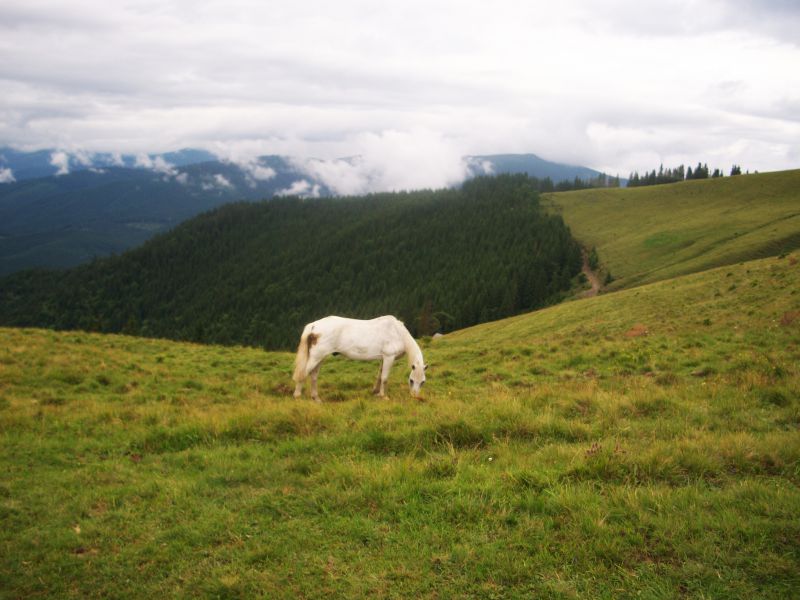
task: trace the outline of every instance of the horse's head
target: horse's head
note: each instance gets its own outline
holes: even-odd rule
[[[421,388],[425,381],[425,371],[428,365],[424,365],[421,361],[415,361],[411,367],[411,372],[409,376],[410,393],[416,397],[420,397]]]

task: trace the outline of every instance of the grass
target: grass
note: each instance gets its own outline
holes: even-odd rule
[[[291,399],[291,354],[79,333],[0,329],[0,597],[17,597],[453,597],[498,598],[517,597],[793,597],[800,586],[800,280],[797,254],[740,264],[568,304],[463,331],[423,344],[430,367],[424,402],[412,400],[405,389],[406,367],[395,366],[388,401],[368,395],[377,365],[330,358],[319,377],[323,405]]]
[[[546,195],[544,200],[561,213],[576,237],[589,247],[596,246],[601,259],[616,279],[611,290],[662,280],[715,267],[778,254],[800,247],[800,170],[690,181],[675,184],[625,189],[597,189]]]

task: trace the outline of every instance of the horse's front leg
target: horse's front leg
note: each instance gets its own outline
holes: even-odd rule
[[[390,370],[394,360],[394,356],[385,356],[383,360],[380,376],[380,382],[379,395],[382,397],[386,397],[386,389],[388,381]]]
[[[375,384],[373,388],[373,395],[383,395],[382,388],[383,361],[382,360],[379,370],[377,378]]]

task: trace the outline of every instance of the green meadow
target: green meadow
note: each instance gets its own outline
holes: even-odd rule
[[[378,365],[329,358],[320,375],[321,404],[292,400],[291,355],[249,348],[206,346],[120,336],[0,328],[0,597],[133,598],[143,597],[276,598],[362,597],[467,598],[792,598],[800,586],[800,253],[739,263],[721,236],[700,259],[675,249],[675,263],[656,270],[657,257],[634,261],[620,249],[649,243],[654,253],[667,251],[651,240],[659,232],[695,227],[676,207],[672,224],[655,223],[618,242],[612,232],[618,221],[603,221],[590,239],[615,275],[645,281],[717,260],[732,265],[573,302],[421,342],[430,368],[422,402],[408,396],[405,363],[395,365],[387,401],[369,395]],[[579,238],[586,232],[571,215],[592,209],[579,195],[565,195],[564,213]],[[751,228],[745,235],[755,254],[765,247]]]
[[[800,170],[689,181],[680,183],[625,189],[618,188],[594,189],[546,195],[543,202],[562,215],[576,237],[587,247],[596,246],[601,259],[616,279],[611,289],[648,283],[728,264],[780,254],[800,247]]]

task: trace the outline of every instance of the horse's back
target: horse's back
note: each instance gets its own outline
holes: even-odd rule
[[[340,352],[352,358],[377,358],[382,355],[401,353],[404,347],[399,327],[404,327],[396,317],[387,315],[367,320],[354,319],[332,315],[308,324],[304,330],[304,336],[312,332],[317,335],[318,350],[324,353]]]
[[[304,330],[317,332],[335,330],[339,330],[347,328],[365,329],[374,328],[379,328],[382,326],[391,326],[395,327],[403,324],[397,318],[391,315],[386,315],[366,320],[356,319],[334,315],[330,315],[308,324]]]

